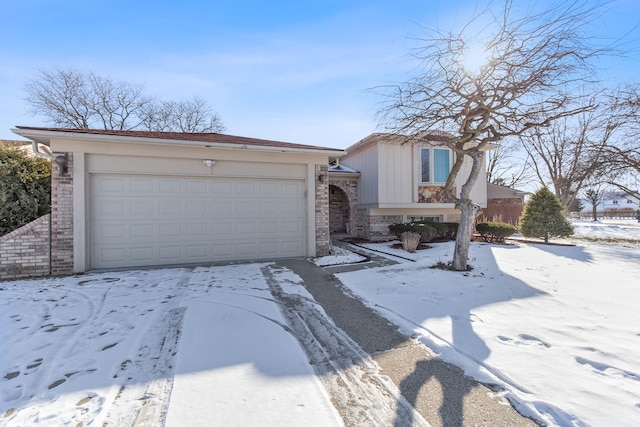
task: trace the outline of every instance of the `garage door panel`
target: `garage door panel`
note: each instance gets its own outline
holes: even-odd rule
[[[289,241],[284,241],[282,244],[282,252],[285,254],[290,254],[290,256],[297,256],[293,254],[299,253],[302,249],[303,250],[301,242],[300,242],[296,240],[293,240]]]
[[[225,201],[221,200],[213,203],[212,206],[212,213],[215,217],[219,217],[226,214],[229,215],[233,213],[234,209],[234,204],[230,201]]]
[[[182,187],[184,183],[184,181],[176,179],[160,179],[156,182],[158,182],[158,193],[162,194],[173,193],[179,193],[182,191]]]
[[[207,192],[207,181],[205,180],[189,180],[186,184],[186,192],[192,194],[206,194]]]
[[[119,194],[125,192],[125,179],[120,177],[106,177],[98,183],[98,189],[103,193],[112,193]]]
[[[147,178],[135,178],[128,181],[129,184],[128,189],[133,193],[151,193],[154,189],[154,180]]]
[[[91,262],[93,268],[107,268],[288,257],[306,255],[306,220],[305,183],[301,180],[251,180],[212,178],[178,178],[92,175]]]
[[[147,217],[153,214],[154,210],[154,206],[155,204],[153,199],[150,198],[142,199],[131,200],[129,206],[129,213],[134,216],[139,217]]]
[[[154,259],[154,247],[150,246],[145,247],[132,247],[127,255],[123,261],[125,263],[127,258],[135,262],[146,262],[150,261]]]

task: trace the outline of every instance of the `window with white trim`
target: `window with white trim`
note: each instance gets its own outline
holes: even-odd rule
[[[442,184],[446,183],[448,177],[451,169],[452,157],[451,150],[444,148],[434,148],[423,148],[420,150],[421,162],[420,178],[422,183],[438,184]]]

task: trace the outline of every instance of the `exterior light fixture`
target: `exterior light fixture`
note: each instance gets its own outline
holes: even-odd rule
[[[209,159],[205,159],[207,160],[203,160],[203,162],[207,167],[211,168],[216,162],[215,160]]]
[[[65,175],[68,171],[68,167],[67,166],[68,162],[68,158],[66,153],[63,155],[57,155],[54,159],[55,162],[58,166],[59,175],[61,176]]]

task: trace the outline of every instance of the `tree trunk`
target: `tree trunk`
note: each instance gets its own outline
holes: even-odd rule
[[[461,218],[456,238],[456,242],[452,264],[452,269],[458,271],[467,271],[468,254],[473,233],[473,228],[476,217],[482,212],[482,208],[471,200],[471,192],[473,187],[476,183],[480,172],[484,164],[484,153],[478,150],[469,154],[467,151],[466,155],[470,156],[473,161],[470,173],[466,181],[462,186],[459,198],[456,203],[456,208],[461,211]]]
[[[478,205],[469,200],[461,200],[456,206],[461,212],[461,217],[456,239],[454,254],[452,262],[452,269],[458,271],[466,271],[468,267],[468,257],[475,219],[482,210]]]
[[[592,210],[593,217],[593,221],[597,221],[597,206],[595,202],[595,201],[591,203],[593,203]]]

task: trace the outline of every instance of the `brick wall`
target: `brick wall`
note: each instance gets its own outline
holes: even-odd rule
[[[49,245],[50,215],[47,214],[12,232],[0,237],[0,280],[8,280],[24,278],[46,276],[50,274],[50,249]]]
[[[316,226],[316,257],[326,256],[330,254],[329,212],[329,203],[328,190],[329,184],[327,171],[329,166],[323,165],[316,165],[315,183],[316,197],[315,204]],[[318,178],[322,175],[322,181]]]
[[[401,215],[373,215],[368,217],[369,229],[369,235],[368,239],[373,241],[380,240],[384,240],[393,239],[396,237],[389,233],[389,225],[402,222],[404,217]]]
[[[403,221],[403,215],[370,215],[366,209],[359,209],[357,212],[357,229],[355,231],[357,236],[372,241],[383,241],[393,239],[396,237],[389,233],[388,226],[392,224],[398,223]]]
[[[54,163],[54,170],[52,171],[51,218],[51,275],[60,275],[71,274],[73,271],[73,157],[72,153],[67,153],[67,171],[63,174],[60,173],[60,166]],[[54,153],[54,158],[58,155],[63,155],[66,153]]]
[[[329,208],[331,214],[330,218],[331,222],[330,227],[332,232],[346,232],[346,222],[349,222],[349,234],[357,235],[358,223],[358,217],[356,213],[358,196],[357,192],[358,188],[358,178],[344,178],[332,177],[330,172],[330,185],[337,188],[334,193],[329,195],[329,199],[330,203]],[[344,212],[345,209],[349,212]]]

